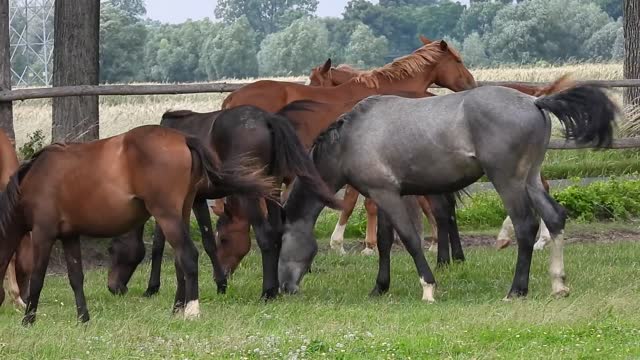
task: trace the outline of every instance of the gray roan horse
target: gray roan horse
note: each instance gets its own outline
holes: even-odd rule
[[[546,97],[536,98],[506,87],[488,86],[453,94],[423,99],[411,99],[393,96],[374,96],[363,100],[317,138],[312,151],[314,163],[326,182],[336,190],[348,183],[376,202],[384,219],[379,225],[379,270],[372,296],[388,292],[390,280],[390,232],[386,230],[389,222],[396,230],[415,263],[423,290],[423,300],[434,301],[435,279],[421,250],[419,234],[415,230],[401,201],[401,195],[424,195],[456,192],[473,183],[485,173],[495,187],[513,221],[518,242],[518,254],[514,280],[507,297],[526,296],[534,241],[539,226],[538,213],[547,225],[552,236],[550,270],[553,295],[566,296],[570,292],[565,283],[563,252],[563,233],[566,217],[566,211],[546,193],[540,179],[540,170],[551,134],[551,120],[545,110],[555,114],[563,125],[566,139],[574,139],[581,144],[593,143],[597,147],[607,146],[612,140],[617,108],[600,88],[580,86]],[[295,182],[285,208],[286,222],[278,268],[281,292],[296,293],[317,251],[317,245],[313,235],[313,226],[323,206],[302,184]]]

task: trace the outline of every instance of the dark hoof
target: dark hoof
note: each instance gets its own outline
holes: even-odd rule
[[[30,326],[34,324],[36,319],[36,315],[35,313],[32,313],[28,314],[23,317],[22,324],[24,326]]]
[[[451,262],[450,260],[441,260],[439,259],[438,258],[436,267],[440,268],[448,266]]]
[[[114,295],[125,295],[128,291],[128,290],[127,286],[121,285],[122,286],[112,287],[108,286],[109,291]]]
[[[180,312],[184,312],[185,308],[185,304],[182,302],[179,302],[175,303],[172,309],[172,313],[175,314]]]
[[[373,289],[369,294],[370,297],[376,297],[381,296],[387,293],[389,289],[389,286],[381,286],[378,284],[376,284]]]
[[[79,315],[78,320],[81,323],[87,323],[90,319],[89,314],[87,313],[86,313]]]
[[[159,286],[151,286],[153,287],[148,287],[148,289],[144,292],[143,296],[146,297],[151,297],[155,295],[159,292]]]
[[[216,281],[217,289],[217,293],[220,294],[226,294],[227,289],[228,285],[227,286],[227,281],[226,279],[221,281]]]
[[[509,300],[518,298],[522,298],[526,297],[528,293],[528,289],[511,289],[507,296],[506,296],[505,300]]]
[[[261,299],[265,301],[269,301],[277,298],[278,294],[278,289],[276,288],[271,288],[273,289],[264,290],[261,296]]]

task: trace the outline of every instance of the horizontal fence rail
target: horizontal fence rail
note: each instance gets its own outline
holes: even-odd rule
[[[122,95],[155,95],[209,93],[223,93],[235,91],[248,83],[223,83],[180,84],[134,85],[89,85],[54,87],[20,89],[0,91],[0,102],[59,97],[101,95],[105,96]],[[578,84],[595,86],[620,88],[629,87],[640,87],[640,79],[628,79],[626,80],[597,80],[577,81]],[[517,84],[535,86],[545,85],[549,83],[539,82],[488,81],[481,81],[477,83],[482,86],[491,85],[502,85]],[[434,89],[440,86],[433,86]],[[302,84],[304,82],[296,82]]]

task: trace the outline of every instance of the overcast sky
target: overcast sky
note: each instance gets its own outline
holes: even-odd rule
[[[152,19],[172,23],[180,23],[190,18],[194,20],[202,19],[206,17],[213,19],[216,0],[146,0],[147,16]],[[349,0],[319,0],[319,4],[317,12],[319,16],[332,16],[336,17],[340,16]],[[469,0],[459,0],[463,3],[468,3]],[[377,0],[372,0],[372,2],[377,2]]]

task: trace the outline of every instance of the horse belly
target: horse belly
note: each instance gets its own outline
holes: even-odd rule
[[[413,165],[409,167],[409,171],[402,182],[402,193],[407,195],[434,194],[454,192],[462,189],[477,181],[484,173],[483,169],[473,155],[469,154],[462,154],[459,156],[451,156],[446,159],[438,161],[423,162],[421,166]]]
[[[129,231],[147,220],[149,215],[142,201],[133,197],[122,194],[112,194],[112,196],[100,199],[100,197],[69,210],[64,214],[61,226],[61,234],[70,233],[96,237],[110,237],[119,235]]]

